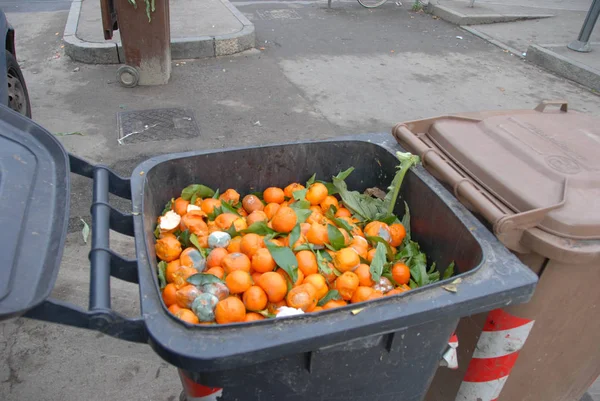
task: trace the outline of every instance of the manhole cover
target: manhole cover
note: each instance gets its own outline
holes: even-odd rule
[[[117,121],[119,129],[118,134],[118,141],[120,145],[127,144],[154,141],[160,141],[176,139],[184,139],[197,137],[199,133],[198,127],[191,111],[175,108],[119,112],[117,115]]]

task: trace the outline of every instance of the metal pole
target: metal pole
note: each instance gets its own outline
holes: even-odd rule
[[[589,10],[585,19],[579,35],[578,39],[568,44],[568,48],[575,51],[582,52],[591,52],[591,47],[589,41],[590,36],[592,32],[600,14],[600,0],[594,0]]]

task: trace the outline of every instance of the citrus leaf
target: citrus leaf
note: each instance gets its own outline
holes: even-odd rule
[[[190,200],[194,194],[198,197],[203,199],[212,197],[214,195],[214,191],[210,188],[206,186],[199,184],[193,184],[188,186],[182,190],[181,197],[185,200]]]
[[[326,260],[324,259],[323,254],[322,252],[317,251],[316,254],[318,266],[319,271],[322,275],[327,276],[331,274],[331,269],[328,265]]]
[[[326,187],[328,191],[328,195],[334,195],[339,193],[339,192],[333,183],[329,182],[321,181],[316,181],[319,182],[326,186]]]
[[[166,213],[172,209],[172,205],[174,202],[175,201],[173,197],[169,202],[166,203],[164,208],[161,214],[162,215],[166,214]]]
[[[331,246],[335,249],[332,249],[336,251],[345,247],[345,238],[338,228],[328,223],[327,228],[328,236]]]
[[[322,256],[324,259],[324,260],[329,262],[333,261],[333,259],[329,253],[325,251],[318,251]]]
[[[413,289],[417,288],[419,287],[417,283],[414,280],[410,279],[409,284],[410,288]]]
[[[306,199],[307,189],[301,189],[303,190],[298,190],[293,192],[292,195],[294,200],[295,199],[297,201],[305,201]]]
[[[394,253],[391,246],[387,241],[380,237],[376,236],[366,236],[366,239],[374,246],[379,243],[384,245],[386,249],[386,253],[387,257],[390,261],[394,259]]]
[[[335,178],[340,180],[344,180],[354,171],[354,167],[351,167],[346,170],[338,173],[335,177]]]
[[[298,278],[298,263],[296,258],[293,252],[290,248],[276,245],[270,241],[265,241],[265,245],[278,266],[284,270],[288,275],[291,279],[294,284]]]
[[[453,276],[454,275],[455,263],[456,262],[452,261],[449,266],[445,269],[443,275],[442,274],[442,279],[447,279]]]
[[[85,244],[86,243],[87,245],[87,241],[90,233],[90,228],[88,224],[82,219],[80,217],[80,221],[83,223],[82,234],[82,236]]]
[[[382,243],[378,242],[376,247],[376,251],[372,261],[370,265],[370,270],[373,281],[378,282],[381,277],[383,270],[384,265],[386,261],[386,248]]]
[[[305,243],[298,246],[293,249],[294,252],[298,252],[304,250],[312,250],[312,249],[309,243]]]
[[[189,242],[197,248],[206,260],[208,253],[206,249],[200,246],[197,236],[193,233],[191,233],[189,238]]]
[[[403,217],[401,222],[405,229],[406,233],[405,237],[405,241],[410,241],[411,238],[410,233],[410,211],[407,203],[406,201],[404,202],[405,208],[405,213]]]
[[[304,223],[312,213],[313,212],[309,209],[301,208],[294,207],[295,203],[299,203],[300,202],[296,202],[290,206],[294,211],[296,214],[298,223]]]
[[[377,221],[379,221],[389,225],[396,223],[398,220],[398,218],[394,215],[379,215],[374,219]]]
[[[301,229],[300,224],[296,224],[296,225],[292,230],[289,235],[289,243],[290,247],[293,247],[300,238],[301,233]]]
[[[158,223],[154,231],[154,235],[156,239],[159,239],[160,237],[161,232],[160,227],[160,226]]]
[[[214,199],[218,199],[219,195],[219,189],[217,189],[212,197]]]
[[[166,274],[167,262],[163,261],[162,261],[158,263],[158,275],[160,287],[161,291],[166,285]]]
[[[308,188],[311,185],[315,182],[316,177],[316,173],[314,173],[307,181],[305,186]]]
[[[197,286],[201,286],[207,284],[219,283],[223,283],[223,281],[216,276],[212,274],[208,273],[198,273],[189,277],[187,280],[188,283]]]
[[[190,242],[190,238],[191,232],[190,234],[189,230],[186,230],[182,232],[177,236],[177,238],[181,244],[184,249],[190,247],[191,243]]]
[[[274,230],[268,227],[267,223],[263,222],[265,221],[259,221],[261,222],[256,222],[252,224],[247,228],[239,232],[243,234],[253,233],[264,236],[270,234],[274,234],[278,233]]]
[[[223,212],[224,213],[231,213],[241,217],[237,210],[230,204],[230,203],[222,201],[224,202],[221,202],[221,208]]]
[[[342,298],[337,290],[329,290],[325,296],[320,300],[319,301],[317,305],[319,306],[323,306],[324,305],[328,302],[332,300],[338,300]]]
[[[400,189],[404,178],[409,169],[419,163],[421,158],[408,152],[403,153],[401,152],[396,152],[396,156],[400,162],[400,164],[397,168],[398,170],[394,177],[383,202],[384,204],[384,208],[387,212],[387,214],[393,214]]]

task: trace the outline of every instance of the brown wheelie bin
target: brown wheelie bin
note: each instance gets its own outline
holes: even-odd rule
[[[443,183],[515,254],[539,276],[539,282],[531,302],[504,308],[509,314],[535,321],[511,371],[506,374],[503,391],[489,399],[457,395],[473,353],[483,351],[476,346],[487,316],[481,315],[461,319],[457,331],[459,338],[459,370],[439,369],[428,394],[427,401],[477,400],[522,401],[578,401],[600,373],[600,290],[600,119],[567,110],[566,102],[544,102],[533,110],[500,111],[460,114],[398,124],[392,132],[402,146],[421,157],[424,166]],[[555,110],[546,110],[547,106],[561,106]]]

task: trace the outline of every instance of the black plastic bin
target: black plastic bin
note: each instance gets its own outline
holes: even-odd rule
[[[232,325],[194,326],[181,322],[168,313],[159,293],[153,232],[157,216],[171,197],[177,196],[183,187],[195,182],[221,188],[233,187],[242,192],[261,190],[268,186],[306,180],[315,171],[319,177],[329,177],[351,166],[357,170],[347,179],[349,188],[361,190],[374,186],[386,188],[394,175],[397,162],[394,151],[402,150],[389,134],[366,134],[327,141],[298,143],[255,148],[195,152],[158,156],[140,164],[129,179],[119,177],[105,167],[90,165],[74,156],[70,157],[71,171],[94,179],[90,296],[90,310],[82,310],[72,305],[50,299],[38,305],[30,305],[29,317],[98,330],[125,340],[149,343],[162,358],[181,369],[194,381],[208,386],[223,387],[222,400],[419,400],[423,398],[459,318],[505,305],[526,302],[532,295],[537,278],[422,168],[411,170],[404,181],[398,212],[403,215],[403,199],[410,205],[412,236],[440,267],[455,261],[462,280],[456,293],[445,290],[441,282],[395,296],[380,298],[360,306],[354,305],[312,314]],[[140,284],[141,318],[126,319],[110,309],[110,275]],[[108,227],[125,234],[135,235],[137,261],[127,261],[108,249]],[[132,200],[132,213],[122,214],[108,206],[108,191]],[[50,135],[35,124],[10,115],[17,132]],[[9,127],[0,109],[0,132]],[[56,156],[59,165],[65,153]]]

